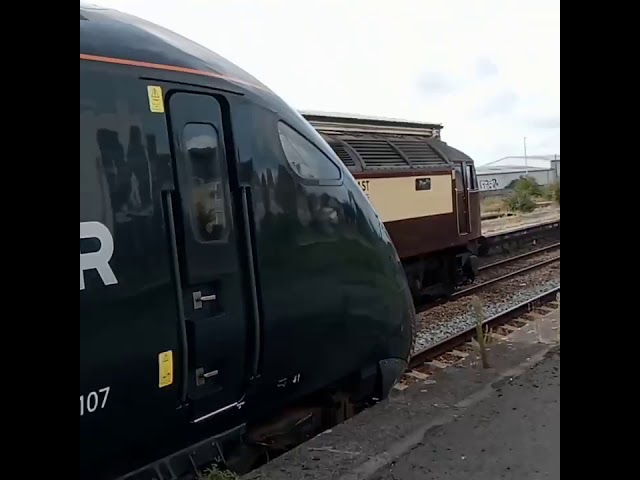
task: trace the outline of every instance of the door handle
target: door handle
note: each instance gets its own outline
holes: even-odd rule
[[[196,370],[196,384],[197,386],[201,386],[205,384],[206,380],[215,377],[219,374],[219,370],[218,369],[210,371],[205,373],[203,368],[201,367],[197,369]]]
[[[203,296],[201,291],[195,291],[197,292],[193,292],[193,308],[196,309],[201,309],[203,306],[203,302],[216,300],[217,296],[215,294],[207,295]]]

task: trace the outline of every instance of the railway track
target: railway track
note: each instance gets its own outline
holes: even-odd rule
[[[560,261],[560,253],[556,255],[551,255],[550,258],[545,258],[540,261],[533,263],[528,263],[524,266],[515,269],[508,272],[480,282],[475,285],[470,286],[457,291],[447,298],[449,301],[466,296],[484,289],[494,284],[522,274],[545,266],[555,262]],[[485,266],[484,271],[514,264],[517,266],[518,262],[550,251],[554,249],[559,249],[560,245],[559,243],[544,248],[501,261]]]
[[[496,256],[500,259],[480,266],[476,284],[461,289],[447,297],[438,299],[415,309],[419,317],[438,306],[450,305],[474,294],[496,287],[502,283],[511,283],[522,275],[525,283],[538,280],[530,278],[535,270],[542,270],[560,262],[560,247],[559,234],[560,224],[559,220],[485,237],[485,254],[490,258]],[[453,333],[422,348],[418,348],[412,356],[410,367],[429,361],[465,342],[475,335],[476,323],[465,321],[467,326],[458,329]],[[553,299],[560,289],[559,285],[552,287],[493,314],[483,322],[483,328],[496,326],[507,322],[537,304],[547,302]],[[527,248],[538,243],[548,243],[542,247],[514,255],[488,254],[490,250],[498,250],[511,253],[514,245]],[[451,314],[446,314],[442,323],[452,320]],[[425,330],[419,329],[417,336],[421,336]]]
[[[560,241],[540,248],[517,255],[502,259],[491,263],[485,264],[479,267],[479,271],[483,271],[503,265],[519,260],[531,257],[560,247]]]
[[[475,335],[476,329],[475,324],[447,338],[425,348],[417,350],[412,356],[410,361],[409,368],[413,369],[442,355],[471,340]],[[560,286],[557,286],[490,317],[484,320],[483,327],[495,328],[521,316],[533,308],[554,301],[560,291]]]
[[[472,295],[479,295],[487,307],[486,315],[494,315],[534,297],[549,288],[559,286],[560,254],[552,251],[559,248],[559,244],[552,247],[542,249],[504,261],[496,262],[493,268],[486,268],[476,280],[476,284],[461,289],[451,295],[423,305],[417,310],[415,349],[426,348],[475,325],[475,317],[472,312]]]
[[[479,275],[474,284],[456,291],[449,296],[430,300],[416,307],[416,313],[421,314],[433,308],[483,290],[498,283],[546,266],[560,261],[560,253],[554,254],[554,250],[559,250],[560,246],[560,241],[541,248],[499,260],[479,267]],[[535,256],[541,256],[541,261],[535,261]],[[500,270],[505,270],[504,273]]]

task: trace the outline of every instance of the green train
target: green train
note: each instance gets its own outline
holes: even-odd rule
[[[259,463],[265,444],[284,445],[298,441],[315,427],[336,422],[372,402],[385,398],[407,365],[414,336],[414,306],[402,263],[381,219],[354,178],[328,144],[305,119],[255,78],[209,50],[152,23],[114,10],[80,5],[80,478],[179,479],[216,460],[243,471]]]

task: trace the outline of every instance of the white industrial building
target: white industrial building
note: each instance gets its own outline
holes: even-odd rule
[[[487,193],[501,193],[511,189],[515,181],[524,176],[529,176],[533,178],[541,185],[548,185],[560,178],[560,155],[544,155],[540,156],[512,156],[503,158],[483,165],[476,165],[476,173],[480,190]]]

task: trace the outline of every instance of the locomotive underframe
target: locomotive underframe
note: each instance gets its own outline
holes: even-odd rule
[[[457,287],[473,282],[478,272],[478,242],[475,240],[466,244],[435,252],[410,258],[403,259],[403,264],[415,303],[419,304],[430,298],[436,298],[452,294]]]
[[[222,466],[243,475],[325,430],[343,422],[386,397],[407,366],[407,362],[399,359],[387,359],[365,368],[339,381],[319,392],[314,393],[279,411],[271,412],[258,419],[251,419],[225,431],[200,441],[123,476],[118,480],[181,480],[193,477],[213,465]]]

